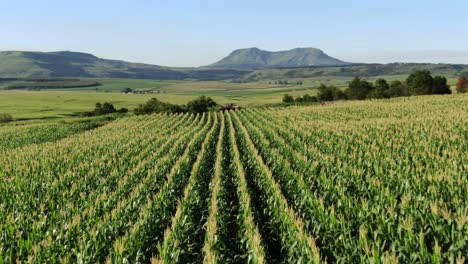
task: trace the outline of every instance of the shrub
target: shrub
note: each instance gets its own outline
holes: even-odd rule
[[[122,108],[117,110],[112,103],[106,102],[102,104],[99,102],[95,104],[95,108],[94,111],[88,112],[87,112],[83,115],[88,116],[93,116],[104,115],[114,113],[127,113],[128,111],[128,109],[126,108]]]
[[[302,98],[302,101],[305,102],[318,102],[318,100],[316,96],[310,96],[309,94],[305,94]]]
[[[283,103],[293,103],[294,101],[294,97],[288,94],[284,94],[283,99],[282,98]]]
[[[209,111],[212,108],[217,106],[218,105],[212,98],[204,96],[201,96],[196,99],[189,102],[188,102],[187,106],[187,110],[190,112],[195,113],[200,113]]]
[[[128,113],[129,109],[128,111],[128,108],[122,108],[117,111],[119,113]]]
[[[318,102],[318,100],[316,96],[310,96],[309,94],[305,94],[303,97],[299,96],[295,98],[292,96],[288,94],[285,94],[283,97],[283,103],[305,103],[314,102]]]
[[[106,102],[102,104],[97,102],[95,108],[94,113],[97,115],[102,115],[116,112],[117,111],[113,105],[113,104]]]
[[[294,102],[298,103],[302,103],[303,102],[303,98],[299,96],[295,98],[294,101]]]
[[[134,110],[135,114],[139,115],[143,114],[160,113],[160,112],[165,113],[180,113],[188,111],[185,108],[178,105],[162,102],[155,98],[151,98],[149,101],[144,104],[140,105]]]
[[[12,115],[11,115],[7,113],[0,113],[0,123],[5,123],[13,121],[13,119]]]

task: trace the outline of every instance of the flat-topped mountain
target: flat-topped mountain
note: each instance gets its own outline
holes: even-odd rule
[[[229,68],[233,69],[237,68],[244,69],[279,68],[286,67],[295,67],[318,66],[329,66],[348,65],[349,63],[339,60],[329,56],[319,49],[313,48],[297,48],[290,50],[272,52],[263,50],[256,48],[248,48],[246,49],[239,49],[234,51],[226,57],[215,63],[207,66],[209,68]]]

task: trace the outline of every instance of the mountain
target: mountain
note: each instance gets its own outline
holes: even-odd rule
[[[293,67],[316,66],[346,65],[350,64],[329,56],[319,49],[311,48],[298,48],[290,50],[273,52],[263,50],[256,48],[248,48],[246,49],[239,49],[234,51],[226,57],[213,64],[206,66],[208,68],[220,68],[243,69],[259,69],[272,68]]]
[[[0,77],[4,78],[7,77],[17,78],[26,77],[86,77],[109,78],[130,78],[149,79],[172,80],[194,79],[197,80],[219,80],[224,79],[237,78],[249,72],[244,70],[220,69],[177,68],[168,67],[139,63],[134,63],[117,60],[111,60],[99,58],[91,54],[85,53],[65,51],[53,52],[8,51],[0,52]]]
[[[0,52],[0,78],[49,77],[83,77],[106,78],[122,78],[172,80],[201,80],[205,81],[220,80],[230,80],[247,82],[294,78],[335,77],[350,77],[355,76],[368,77],[390,75],[406,75],[416,70],[426,69],[435,74],[439,74],[454,78],[462,74],[468,74],[468,65],[416,63],[362,64],[351,64],[330,57],[318,49],[308,48],[299,48],[287,51],[271,52],[265,51],[255,48],[235,50],[230,55],[218,62],[208,66],[196,68],[190,68],[169,67],[139,63],[133,63],[124,61],[103,59],[87,53],[65,51],[53,52],[10,51]]]

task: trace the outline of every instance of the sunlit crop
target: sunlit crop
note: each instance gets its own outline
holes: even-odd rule
[[[30,262],[39,263],[316,263],[324,262],[357,263],[462,263],[468,259],[468,97],[463,95],[402,98],[380,101],[349,102],[323,106],[295,106],[284,108],[256,108],[220,113],[137,116],[123,118],[92,130],[75,133],[71,127],[48,126],[16,128],[0,128],[0,212],[0,263]]]

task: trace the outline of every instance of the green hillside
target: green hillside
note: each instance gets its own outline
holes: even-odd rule
[[[244,81],[249,82],[270,80],[291,79],[302,79],[322,77],[340,78],[341,77],[352,77],[356,76],[365,77],[390,76],[408,75],[416,70],[429,70],[433,73],[439,75],[443,75],[449,78],[455,78],[462,74],[468,73],[468,65],[437,64],[417,63],[391,63],[389,64],[359,64],[342,66],[318,67],[287,68],[273,69],[265,69],[257,70],[242,77],[237,81]]]
[[[298,48],[290,50],[273,52],[263,50],[256,48],[249,48],[245,49],[239,49],[234,51],[220,61],[205,67],[212,68],[230,68],[253,69],[288,67],[298,67],[303,66],[318,65],[322,66],[327,65],[346,65],[347,63],[329,56],[319,49],[311,48]]]
[[[40,52],[18,51],[6,51],[0,53],[0,78],[48,77],[80,77],[113,78],[148,79],[171,80],[182,80],[186,79],[203,80],[219,80],[224,79],[237,78],[249,72],[244,70],[219,69],[221,70],[190,68],[173,68],[147,64],[126,62],[117,60],[111,60],[99,58],[91,54],[65,51],[57,52]]]
[[[104,78],[164,80],[212,81],[229,80],[248,82],[265,81],[287,79],[313,79],[320,78],[322,83],[325,79],[339,79],[357,76],[365,77],[392,76],[407,75],[415,70],[426,69],[436,74],[443,75],[449,78],[455,78],[462,74],[468,73],[468,65],[416,63],[364,64],[350,64],[330,57],[320,50],[311,48],[299,48],[287,51],[272,52],[264,51],[256,48],[235,50],[229,56],[214,64],[205,67],[191,68],[169,67],[139,63],[134,63],[117,60],[111,60],[99,58],[91,54],[65,51],[56,52],[5,51],[0,53],[0,78],[62,78],[66,77],[81,78]]]

